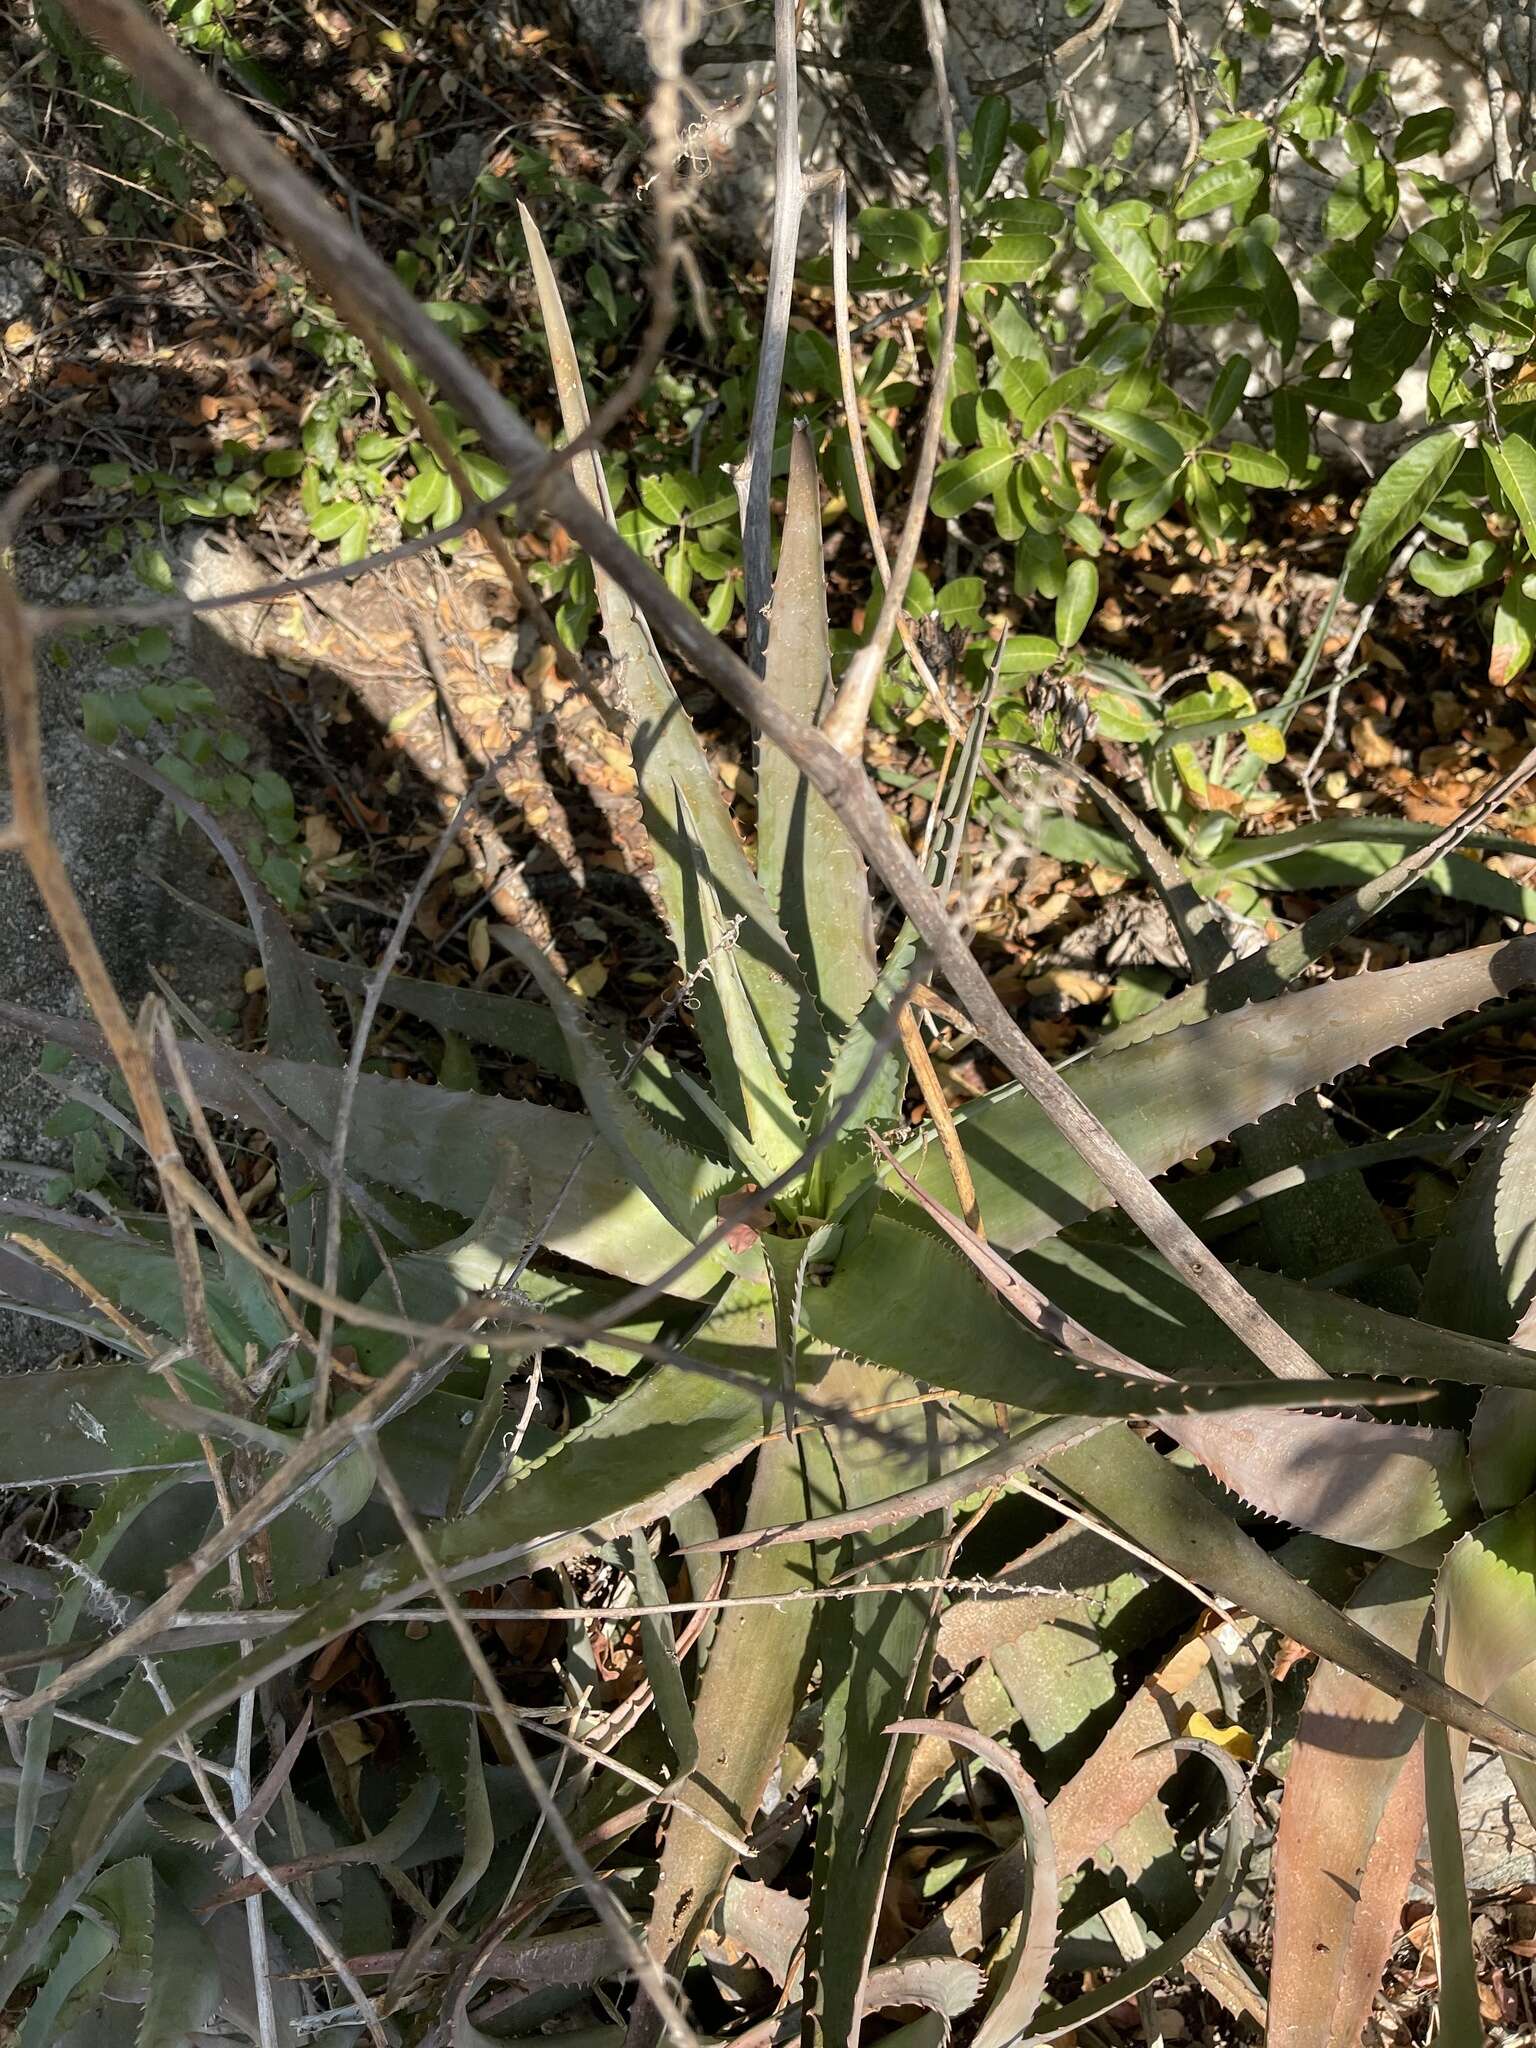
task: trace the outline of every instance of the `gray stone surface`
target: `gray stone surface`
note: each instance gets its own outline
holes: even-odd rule
[[[1492,130],[1481,38],[1490,10],[1453,0],[1266,0],[1275,26],[1266,41],[1242,34],[1237,0],[1182,0],[1182,19],[1203,95],[1212,55],[1222,47],[1244,62],[1243,107],[1259,105],[1285,85],[1319,44],[1357,70],[1369,65],[1387,73],[1399,116],[1450,105],[1458,115],[1457,140],[1444,160],[1423,163],[1465,182],[1478,200],[1492,206]],[[913,65],[913,81],[806,69],[801,78],[803,154],[813,168],[843,161],[854,177],[853,201],[919,196],[927,188],[923,157],[939,136],[933,91],[923,84],[925,60],[917,0],[847,0],[840,24],[820,17],[805,44],[848,51],[852,59]],[[1183,162],[1187,134],[1180,85],[1170,51],[1167,0],[1123,0],[1107,33],[1070,58],[1051,83],[1066,120],[1068,161],[1103,161],[1115,137],[1130,133],[1129,171],[1171,174]],[[1046,92],[1039,61],[1084,27],[1084,17],[1069,18],[1063,0],[949,0],[949,68],[962,121],[988,86],[1033,66],[1037,75],[1008,88],[1017,115],[1041,120]],[[704,121],[691,139],[702,229],[742,257],[765,255],[772,188],[772,127],[779,101],[768,92],[744,124]],[[1536,16],[1489,1],[1504,30],[1500,53],[1517,200],[1530,198],[1530,114]],[[632,0],[568,0],[575,30],[598,69],[631,90],[646,77]],[[1284,225],[1286,264],[1297,276],[1324,239],[1320,215],[1331,182],[1287,151],[1274,180],[1274,210]],[[736,36],[758,47],[770,41],[767,13],[736,4],[705,13],[700,38],[716,46]],[[1422,382],[1409,378],[1399,421],[1389,430],[1340,430],[1343,445],[1384,446],[1413,428],[1422,417]],[[1182,375],[1198,395],[1205,365],[1222,360],[1230,345],[1220,329],[1201,329],[1183,338],[1193,355]],[[706,99],[720,105],[736,98],[747,75],[742,66],[714,66],[696,72]],[[1302,295],[1307,340],[1329,334],[1332,319]],[[1348,166],[1341,141],[1320,145],[1320,160],[1335,174]],[[822,208],[808,210],[805,252],[819,247]]]
[[[1459,1801],[1468,1891],[1474,1895],[1487,1895],[1515,1887],[1536,1884],[1536,1831],[1511,1781],[1503,1757],[1475,1746],[1470,1754]],[[1412,1890],[1415,1897],[1432,1896],[1429,1880],[1429,1856],[1427,1839],[1420,1850],[1418,1880]]]
[[[182,996],[207,1016],[236,999],[250,955],[183,910],[152,878],[157,871],[229,913],[237,911],[215,861],[193,830],[178,837],[163,801],[89,746],[80,730],[79,700],[88,689],[120,687],[129,678],[105,662],[106,651],[123,634],[107,632],[91,642],[55,643],[63,658],[41,650],[39,677],[46,783],[55,837],[111,974],[130,1009],[150,989],[150,963],[168,972]],[[49,1012],[81,1015],[84,1006],[21,859],[10,853],[0,858],[0,997]],[[36,1076],[37,1046],[0,1029],[0,1189],[38,1199],[38,1181],[11,1169],[12,1162],[58,1164],[63,1149],[42,1136],[42,1125],[59,1100]],[[49,543],[35,520],[17,550],[15,573],[24,595],[34,602],[110,602],[145,598],[150,594],[124,569],[97,571],[79,540]],[[43,1364],[76,1341],[72,1332],[0,1308],[0,1372]],[[242,688],[212,641],[200,636],[181,673],[197,673],[226,702]]]

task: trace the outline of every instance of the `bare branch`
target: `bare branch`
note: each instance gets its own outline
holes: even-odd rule
[[[948,239],[944,305],[939,347],[907,514],[873,632],[848,664],[841,689],[822,724],[826,736],[841,753],[861,759],[865,727],[895,623],[903,608],[928,509],[954,360],[961,292],[962,226],[958,155],[953,106],[946,75],[944,18],[939,0],[922,0],[923,19],[936,90],[946,166]]]
[[[764,673],[772,583],[770,496],[776,422],[786,349],[794,271],[805,192],[800,154],[797,52],[798,0],[774,0],[776,79],[775,122],[775,192],[767,296],[747,450],[734,478],[741,508],[748,665],[758,677]]]

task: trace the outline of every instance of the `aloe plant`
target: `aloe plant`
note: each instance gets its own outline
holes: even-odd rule
[[[625,586],[600,573],[597,596],[629,728],[659,897],[697,1026],[697,1059],[626,1053],[533,950],[525,960],[542,1000],[513,1000],[390,979],[389,1000],[517,1052],[579,1089],[579,1112],[364,1074],[345,1134],[349,1373],[325,1430],[311,1428],[317,1190],[348,1093],[317,977],[227,840],[268,972],[270,1050],[259,1059],[206,1042],[181,1047],[186,1082],[204,1108],[266,1128],[277,1140],[287,1237],[211,1231],[202,1269],[208,1324],[247,1401],[188,1361],[179,1271],[159,1218],[124,1212],[110,1226],[21,1205],[1,1209],[0,1287],[15,1306],[64,1322],[125,1357],[36,1382],[0,1381],[0,1483],[101,1489],[52,1613],[21,1586],[9,1714],[20,1731],[0,1997],[34,1996],[19,2038],[140,2006],[140,2048],[178,2041],[215,2016],[265,2042],[274,2015],[253,2014],[249,1955],[185,1911],[221,1881],[209,1850],[226,1846],[188,1795],[192,1742],[225,1773],[252,1778],[249,1731],[228,1710],[265,1687],[270,1776],[262,1856],[310,1887],[309,1926],[270,1906],[272,1940],[299,1965],[324,1969],[333,1950],[380,1964],[334,2029],[358,2037],[448,2006],[457,2040],[480,1993],[456,1941],[516,1928],[504,1973],[588,1987],[625,1959],[605,1926],[536,1934],[519,1925],[571,1889],[526,1786],[485,1757],[472,1710],[484,1705],[458,1642],[442,1623],[397,1624],[431,1584],[414,1542],[390,1538],[370,1447],[399,1478],[435,1574],[466,1590],[572,1566],[597,1555],[662,1611],[666,1586],[650,1533],[668,1522],[698,1593],[724,1584],[725,1615],[687,1648],[652,1610],[643,1633],[648,1686],[658,1708],[615,1752],[629,1779],[598,1776],[561,1793],[574,1832],[610,1847],[661,1816],[654,1880],[629,1888],[649,1952],[676,1982],[717,1928],[751,1954],[773,1950],[782,2004],[802,2013],[803,2039],[837,2045],[858,2038],[862,2014],[903,2004],[998,2043],[1088,2021],[1181,1962],[1218,1920],[1241,1873],[1247,1800],[1235,1799],[1212,1887],[1197,1906],[1168,1880],[1172,1919],[1123,1977],[1057,2009],[1048,2004],[1052,1943],[1094,1910],[1033,1785],[991,1738],[1034,1713],[996,1675],[1021,1637],[1001,1632],[973,1711],[992,1727],[928,1717],[962,1505],[1037,1473],[1142,1556],[1320,1654],[1296,1753],[1296,1808],[1391,1814],[1379,1834],[1348,1830],[1358,1901],[1351,1911],[1281,1831],[1282,1926],[1274,2005],[1286,2040],[1353,2038],[1423,1788],[1469,1734],[1505,1743],[1526,1794],[1533,1766],[1532,1120],[1524,1115],[1484,1153],[1431,1268],[1419,1318],[1308,1285],[1307,1277],[1246,1276],[1324,1376],[1262,1378],[1253,1360],[1108,1202],[1029,1093],[991,1093],[955,1119],[985,1235],[964,1221],[953,1166],[902,1119],[909,1079],[898,1016],[927,970],[909,926],[877,950],[873,890],[838,814],[782,754],[760,755],[755,849],[742,835],[644,617]],[[1522,939],[1339,982],[1289,987],[1328,935],[1294,935],[1231,973],[1254,1000],[1233,1008],[1223,975],[1076,1065],[1078,1094],[1148,1177],[1536,976],[1536,941]],[[1018,1902],[981,1971],[944,1957],[876,1957],[888,1871],[916,1802],[948,1778],[932,1750],[952,1724],[955,1742],[1003,1772],[1026,1831]],[[329,1770],[299,1773],[285,1743],[283,1682],[306,1658],[365,1629],[415,1746],[359,1784],[328,1750]],[[766,664],[766,685],[803,719],[825,709],[830,674],[817,477],[808,442],[793,436]],[[506,1397],[530,1352],[564,1340],[623,1380],[561,1434],[536,1426],[504,1457]],[[771,1782],[815,1785],[810,1905],[776,1949],[763,1931],[778,1909],[752,1840]],[[531,220],[525,224],[567,434],[587,413],[554,277]],[[1064,1730],[1118,1698],[1110,1658],[1063,1660],[1054,1697]],[[1318,1734],[1332,1714],[1382,1722],[1391,1737],[1324,1760]],[[931,872],[941,880],[967,820],[962,777],[935,838]],[[88,1026],[10,1015],[88,1059],[100,1055]],[[653,2040],[664,2016],[637,1995],[621,2037]],[[745,1530],[720,1528],[736,1487],[713,1487],[744,1468]],[[227,1529],[215,1511],[211,1471],[239,1478]],[[601,468],[580,456],[576,483],[606,510]],[[1422,1770],[1425,1729],[1460,1733]],[[1431,1419],[1393,1409],[1417,1381]],[[1176,1458],[1126,1426],[1155,1419]],[[1265,1517],[1293,1532],[1280,1548],[1256,1540]],[[1475,1420],[1443,1386],[1478,1389]]]

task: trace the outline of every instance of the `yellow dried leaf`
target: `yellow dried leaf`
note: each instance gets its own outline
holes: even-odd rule
[[[477,973],[483,973],[490,961],[490,933],[488,919],[482,915],[472,920],[468,933],[468,949],[472,965]]]
[[[1219,1727],[1202,1712],[1197,1710],[1190,1713],[1184,1727],[1184,1735],[1213,1743],[1240,1763],[1253,1763],[1256,1753],[1254,1742],[1248,1732],[1239,1726],[1231,1725]]]
[[[340,852],[342,844],[340,835],[330,820],[317,813],[305,817],[303,828],[304,841],[312,858],[318,861],[330,860]]]
[[[566,985],[572,994],[579,998],[589,1000],[601,992],[608,979],[608,970],[601,960],[594,960],[575,970],[567,979]]]

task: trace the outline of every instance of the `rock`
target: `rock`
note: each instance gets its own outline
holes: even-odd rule
[[[88,690],[119,688],[129,679],[105,657],[127,633],[109,629],[86,640],[57,641],[39,648],[38,675],[46,785],[55,838],[115,984],[131,1012],[152,986],[148,967],[156,965],[198,1014],[209,1020],[238,1000],[242,974],[253,956],[177,903],[153,878],[157,872],[173,878],[178,888],[238,918],[240,909],[222,869],[195,829],[177,835],[167,804],[87,744],[80,727],[80,699]],[[44,1011],[81,1016],[84,1003],[19,856],[8,852],[0,866],[0,997]],[[42,1126],[60,1100],[37,1076],[37,1044],[0,1031],[0,1193],[40,1199],[39,1176],[16,1171],[17,1163],[57,1167],[65,1149],[42,1135]],[[97,569],[81,545],[56,546],[40,539],[36,515],[16,549],[15,576],[24,596],[34,603],[108,603],[146,599],[149,593],[126,568]],[[75,1341],[69,1331],[0,1308],[0,1372],[44,1364]],[[201,638],[195,651],[184,639],[186,670],[206,682],[237,717],[244,699],[237,669]]]
[[[0,324],[7,325],[17,322],[35,323],[42,309],[46,275],[41,264],[19,252],[0,253]]]
[[[1474,1745],[1471,1751],[1461,1791],[1460,1812],[1468,1893],[1477,1896],[1536,1883],[1536,1831],[1510,1779],[1503,1757]],[[1412,1897],[1433,1897],[1429,1882],[1429,1854],[1427,1840],[1421,1847],[1419,1860],[1422,1883],[1412,1887]]]
[[[1094,35],[1095,14],[1069,16],[1064,0],[1024,9],[1007,0],[949,0],[950,83],[962,123],[987,91],[1005,90],[1016,116],[1043,122],[1048,85],[1043,58],[1072,39],[1079,43],[1048,84],[1066,115],[1068,162],[1104,162],[1118,136],[1128,137],[1133,193],[1179,170],[1188,144],[1183,93],[1171,52],[1166,0],[1124,0],[1104,33]],[[1243,61],[1242,107],[1258,106],[1289,83],[1320,45],[1359,72],[1369,67],[1389,75],[1398,120],[1442,106],[1456,110],[1456,137],[1443,159],[1425,158],[1423,166],[1461,181],[1490,204],[1491,117],[1480,38],[1487,15],[1456,0],[1339,0],[1319,13],[1314,0],[1268,0],[1274,28],[1265,39],[1243,33],[1229,0],[1183,0],[1182,17],[1194,69],[1204,75],[1218,50]],[[801,128],[808,169],[844,162],[866,195],[900,205],[931,196],[923,157],[940,136],[916,4],[896,9],[885,0],[848,0],[843,27],[820,26],[817,47],[849,51],[851,71],[804,68],[801,77]],[[777,96],[764,93],[744,125],[706,124],[711,149],[693,154],[699,188],[694,228],[719,240],[737,261],[766,257],[772,197],[772,132]],[[1321,215],[1332,180],[1286,150],[1274,178],[1272,209],[1282,223],[1281,257],[1297,280],[1326,239]],[[613,16],[635,14],[624,0],[570,0],[579,39],[596,67],[620,87],[644,86],[645,61],[637,34],[615,34]],[[1509,8],[1500,57],[1516,179],[1529,177],[1533,49]],[[1344,422],[1327,423],[1336,445],[1384,448],[1417,428],[1423,417],[1423,375],[1416,370],[1403,379],[1401,415],[1389,428],[1358,430]],[[1180,329],[1181,382],[1196,401],[1233,344],[1223,329]],[[707,99],[722,104],[736,99],[752,74],[739,64],[702,66],[695,75]],[[735,33],[760,53],[769,41],[760,15],[738,28],[737,9],[709,18],[704,39],[718,47]],[[1303,293],[1304,343],[1325,337],[1339,324]],[[1266,381],[1274,368],[1245,327],[1242,342]],[[808,211],[803,253],[819,249],[821,210]],[[1328,143],[1319,154],[1336,171],[1347,168],[1341,143]],[[1518,185],[1510,204],[1530,198],[1528,186]]]

